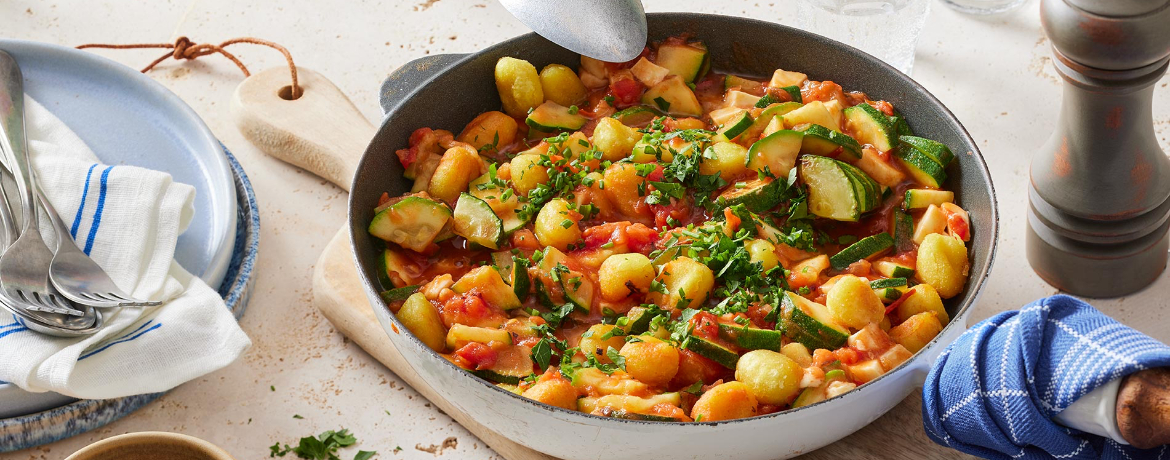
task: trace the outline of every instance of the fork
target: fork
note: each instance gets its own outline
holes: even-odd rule
[[[41,189],[37,186],[37,197],[53,225],[57,238],[57,247],[50,266],[49,279],[60,294],[72,301],[97,308],[106,308],[132,306],[159,306],[161,301],[151,301],[135,299],[119,288],[102,268],[77,246],[71,235],[70,228],[60,217]]]
[[[74,307],[70,301],[56,292],[49,280],[49,273],[53,255],[41,236],[33,188],[33,174],[25,136],[23,77],[16,60],[9,54],[0,49],[0,128],[3,132],[0,141],[7,142],[7,150],[21,200],[23,223],[19,237],[11,244],[0,258],[0,294],[12,301],[25,303],[30,310],[56,313],[75,316],[85,316],[84,312]]]

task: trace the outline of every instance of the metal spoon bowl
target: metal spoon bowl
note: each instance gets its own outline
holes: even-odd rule
[[[505,9],[538,34],[559,45],[577,53],[607,62],[625,62],[633,59],[641,53],[646,45],[648,28],[644,8],[639,0],[588,0],[566,1],[534,0],[499,0]]]

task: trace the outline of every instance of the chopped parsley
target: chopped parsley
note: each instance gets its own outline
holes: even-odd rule
[[[312,460],[342,460],[338,455],[338,449],[351,446],[357,443],[356,438],[346,429],[324,431],[316,436],[308,436],[300,439],[297,446],[291,446],[287,444],[276,443],[269,447],[270,451],[270,457],[283,457],[291,452],[301,459]],[[353,456],[354,460],[368,460],[377,454],[373,451],[359,451]]]

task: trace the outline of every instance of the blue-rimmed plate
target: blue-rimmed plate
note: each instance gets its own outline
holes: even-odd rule
[[[71,128],[94,152],[102,162],[113,165],[124,164],[169,172],[175,180],[196,187],[195,216],[188,229],[179,237],[175,253],[176,260],[191,273],[196,274],[212,286],[223,286],[235,246],[237,223],[237,192],[232,169],[221,145],[194,111],[169,90],[133,69],[93,54],[71,48],[29,41],[0,39],[0,48],[13,55],[23,70],[25,91]],[[51,393],[31,394],[4,383],[0,388],[0,419],[42,411],[70,403],[72,399]]]
[[[9,418],[0,418],[0,452],[8,452],[45,444],[73,436],[100,427],[132,412],[159,397],[162,393],[155,393],[114,399],[70,401],[47,410]],[[238,214],[235,244],[223,284],[219,287],[219,293],[225,300],[227,306],[238,319],[243,314],[254,285],[253,267],[258,253],[260,228],[259,216],[252,188],[243,170],[231,155],[224,150],[227,159],[233,170],[238,203]]]

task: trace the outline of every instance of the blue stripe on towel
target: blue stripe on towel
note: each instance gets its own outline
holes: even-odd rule
[[[85,354],[84,354],[78,358],[79,361],[87,358],[105,350],[110,347],[117,344],[132,341],[145,334],[161,327],[162,323],[157,323],[150,327],[144,330],[141,330],[154,321],[151,320],[136,329],[122,338],[109,343],[99,348]]]
[[[76,238],[86,201],[89,188],[89,185],[93,170],[99,165],[93,164],[88,169],[82,196],[70,231],[71,237]]]
[[[0,331],[0,338],[3,338],[9,335],[20,332],[26,331],[29,329],[23,325],[19,325],[13,328],[2,331]]]
[[[90,255],[97,232],[100,225],[107,191],[107,182],[110,171],[113,169],[113,166],[108,166],[103,171],[101,175],[99,196],[92,223],[84,249],[85,254]]]

